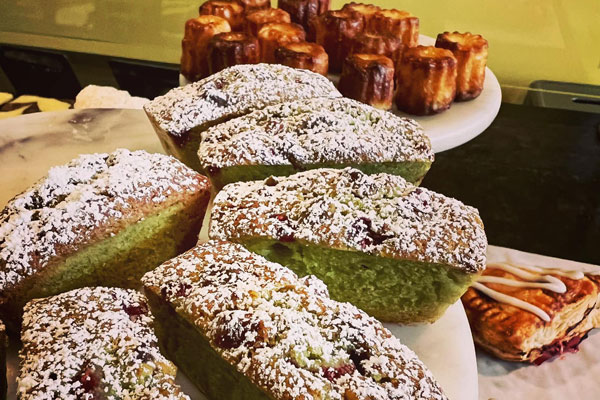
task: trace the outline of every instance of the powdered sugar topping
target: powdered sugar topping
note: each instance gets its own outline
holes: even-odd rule
[[[256,64],[252,65],[237,65],[223,70],[197,82],[173,89],[163,96],[158,97],[144,106],[145,110],[163,130],[174,136],[182,136],[192,128],[208,123],[240,115],[270,105],[303,98],[324,97],[337,97],[341,96],[332,83],[325,77],[307,70],[296,69],[280,65],[270,64]]]
[[[18,380],[18,397],[23,400],[43,399],[90,400],[99,398],[114,399],[189,399],[174,382],[176,367],[160,354],[152,326],[153,320],[143,295],[132,290],[99,287],[79,289],[56,296],[30,302],[25,308],[23,326],[20,374]]]
[[[356,250],[375,255],[449,265],[469,273],[477,272],[485,269],[486,236],[477,210],[456,200],[410,184],[400,177],[388,174],[367,175],[356,169],[348,168],[342,170],[332,169],[320,169],[303,172],[287,177],[270,177],[263,181],[236,183],[227,186],[215,197],[210,226],[210,238],[237,241],[250,237],[259,237],[285,241],[298,240],[343,250]]]
[[[347,98],[315,98],[274,105],[215,126],[202,133],[202,140],[198,155],[203,168],[220,168],[239,165],[288,165],[301,166],[318,163],[363,163],[421,161],[433,162],[434,156],[429,140],[418,123],[412,119],[398,117],[391,113],[383,111]]]
[[[348,303],[340,303],[330,299],[320,282],[315,277],[300,279],[288,269],[249,252],[238,244],[212,241],[198,246],[145,275],[143,279],[145,286],[167,301],[180,314],[208,338],[213,347],[223,358],[275,399],[446,399],[432,375],[411,350],[404,346],[376,320]]]

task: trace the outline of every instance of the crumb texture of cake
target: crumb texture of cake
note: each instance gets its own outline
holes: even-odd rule
[[[198,234],[210,193],[210,184],[207,179],[170,156],[120,149],[112,153],[82,155],[65,165],[51,168],[46,176],[10,201],[0,215],[0,307],[2,313],[19,312],[18,308],[33,297],[40,297],[83,286],[136,278],[130,274],[134,271],[141,276],[144,272],[192,246],[190,240]],[[118,262],[119,274],[112,269],[111,259],[126,258]],[[103,241],[112,243],[108,248],[94,251],[94,245],[100,245]],[[76,261],[72,258],[84,253],[81,259]],[[155,247],[156,242],[163,243],[161,248]],[[140,254],[127,251],[139,250]],[[176,232],[170,232],[175,224]],[[123,235],[129,235],[125,243]],[[138,267],[146,269],[139,272]]]
[[[423,163],[428,166],[417,174],[406,178],[419,182],[434,158],[429,140],[418,123],[413,120],[396,116],[347,98],[316,98],[270,106],[211,128],[203,133],[198,155],[203,169],[212,178],[212,172],[225,173],[224,168],[241,166],[282,165],[292,166],[298,170],[313,168],[320,165],[367,165],[391,163]],[[268,177],[256,175],[256,179]]]
[[[247,251],[242,246],[226,242],[211,241],[196,247],[145,275],[143,281],[150,298],[151,308],[161,303],[169,309],[165,315],[180,317],[189,328],[190,341],[209,343],[209,352],[216,353],[221,361],[212,365],[206,375],[198,374],[196,383],[202,388],[204,382],[211,382],[210,374],[217,374],[220,368],[230,368],[234,373],[219,375],[218,383],[228,389],[247,378],[256,388],[254,398],[275,399],[430,399],[447,399],[430,372],[410,349],[401,344],[381,323],[350,304],[331,300],[323,283],[313,277],[300,279],[288,269]],[[214,398],[230,399],[226,394],[212,392],[214,385],[205,387]]]
[[[20,353],[20,372],[17,381],[17,399],[22,400],[60,399],[64,400],[121,399],[134,399],[189,400],[174,381],[176,372],[175,366],[161,355],[153,329],[154,321],[144,296],[133,290],[99,287],[79,289],[48,298],[32,300],[25,308],[22,336],[23,347]]]

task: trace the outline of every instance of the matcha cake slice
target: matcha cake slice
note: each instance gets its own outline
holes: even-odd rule
[[[210,128],[203,133],[198,154],[203,173],[209,177],[217,190],[229,183],[264,179],[271,175],[280,176],[289,175],[303,170],[327,167],[334,168],[354,167],[368,174],[387,173],[398,175],[415,184],[420,183],[435,158],[429,140],[416,120],[401,118],[393,114],[347,98],[317,98],[301,100],[270,106]]]
[[[439,400],[447,398],[430,372],[410,349],[401,344],[381,323],[350,304],[331,300],[323,283],[312,276],[300,279],[290,270],[250,252],[237,243],[210,241],[194,248],[148,273],[142,278],[150,306],[157,321],[157,335],[162,349],[210,399],[228,400],[247,399],[282,400],[299,399],[346,400],[358,399],[385,400]]]
[[[324,281],[334,299],[350,302],[381,320],[402,323],[432,322],[439,318],[448,306],[456,302],[485,267],[486,236],[477,210],[458,201],[408,183],[401,177],[388,174],[367,175],[355,168],[312,170],[281,178],[269,177],[265,181],[229,184],[215,197],[209,234],[211,238],[237,242],[268,259],[289,267],[300,276],[315,275]]]
[[[195,170],[201,170],[197,155],[201,132],[209,127],[269,105],[301,99],[320,97],[342,97],[334,86],[325,76],[302,69],[296,69],[281,65],[269,64],[249,64],[230,67],[197,82],[181,87],[176,88],[146,104],[144,108],[166,152],[173,155]]]
[[[154,321],[144,296],[137,291],[124,289],[98,287],[78,289],[55,296],[31,301],[25,308],[23,322],[20,373],[17,382],[17,400],[61,399],[66,400],[190,400],[175,382],[176,367],[161,355],[153,329]]]
[[[209,180],[170,156],[121,149],[113,153],[83,155],[63,166],[51,168],[47,176],[10,201],[0,215],[0,315],[11,332],[17,332],[23,305],[33,298],[44,297],[80,287],[101,285],[127,287],[139,287],[139,278],[147,271],[190,248],[196,243],[210,195]]]

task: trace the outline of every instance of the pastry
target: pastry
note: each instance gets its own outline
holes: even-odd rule
[[[209,46],[208,55],[209,73],[214,74],[228,67],[240,64],[258,64],[260,56],[259,44],[256,38],[247,34],[239,32],[229,32],[216,35],[211,39]]]
[[[369,25],[370,21],[377,12],[381,11],[380,7],[373,4],[369,4],[352,2],[344,5],[341,10],[344,11],[351,11],[359,13],[364,19],[365,27]]]
[[[401,344],[381,323],[350,304],[331,300],[323,283],[314,277],[300,279],[288,269],[249,252],[239,245],[226,242],[212,241],[198,246],[145,275],[143,280],[150,306],[157,319],[157,334],[161,346],[195,384],[211,399],[390,399],[440,400],[447,398],[432,374],[410,349]]]
[[[360,13],[352,11],[343,11],[329,11],[321,15],[315,20],[316,38],[316,42],[323,46],[329,57],[330,71],[336,73],[341,72],[343,62],[350,51],[351,39],[364,30],[364,20]]]
[[[483,89],[488,51],[488,42],[482,36],[469,33],[447,32],[438,35],[435,46],[441,48],[449,49],[453,54],[457,61],[456,95],[455,100],[460,101],[470,100],[478,97]]]
[[[251,35],[257,36],[260,29],[265,25],[269,23],[291,23],[290,15],[285,11],[281,9],[268,8],[255,11],[251,13],[246,16],[246,32]]]
[[[17,396],[19,400],[48,399],[75,400],[83,399],[178,400],[190,400],[175,383],[176,367],[161,355],[153,329],[154,321],[144,296],[133,290],[97,287],[78,289],[52,297],[34,300],[25,307],[23,324],[20,372],[17,381]]]
[[[213,15],[221,17],[227,20],[232,30],[238,31],[244,27],[244,7],[236,1],[230,0],[208,0],[199,7],[199,15]]]
[[[8,338],[5,325],[1,320],[0,322],[0,399],[5,400],[7,393],[7,356]]]
[[[428,46],[418,46],[404,50],[401,60],[396,67],[396,104],[399,110],[415,115],[431,115],[447,110],[453,101],[456,91],[457,61],[449,50]]]
[[[283,45],[275,50],[275,63],[285,65],[294,68],[306,69],[322,75],[327,76],[329,63],[328,60],[328,56],[322,46],[315,43],[303,42],[297,42]]]
[[[487,269],[474,285],[463,295],[462,299],[470,324],[475,342],[481,347],[499,358],[511,361],[531,362],[538,365],[554,357],[564,353],[577,351],[578,346],[592,328],[600,327],[600,267],[594,266],[587,268],[547,268],[511,262],[489,263]]]
[[[289,267],[300,276],[312,274],[324,280],[334,300],[350,302],[380,320],[401,323],[432,322],[439,318],[449,305],[457,301],[485,267],[486,253],[486,236],[477,210],[458,201],[408,183],[402,177],[383,173],[369,176],[356,169],[319,169],[298,173],[289,177],[272,177],[259,181],[229,184],[217,194],[212,211],[209,236],[213,239],[228,240],[240,243],[250,250]]]
[[[394,65],[391,59],[383,55],[365,54],[358,53],[349,56],[345,61],[338,85],[338,89],[343,96],[351,98],[383,110],[388,110],[392,108],[394,93]]]
[[[350,165],[371,174],[383,172],[398,174],[413,182],[420,182],[433,162],[434,155],[427,137],[420,126],[414,121],[381,111],[347,98],[319,98],[275,105],[213,127],[204,132],[198,156],[205,174],[210,177],[217,190],[229,183],[240,181],[262,180],[272,175],[280,176],[293,174],[299,171],[324,167],[344,167]]]
[[[283,10],[287,11],[291,17],[293,22],[297,23],[303,26],[304,30],[307,32],[307,40],[311,41],[311,42],[315,40],[315,31],[314,22],[317,17],[330,9],[330,0],[278,0],[278,7]]]
[[[368,26],[365,28],[370,32],[380,34],[389,34],[394,36],[400,38],[406,47],[414,47],[418,45],[419,37],[419,19],[408,12],[392,9],[388,10],[382,10],[374,14],[369,20]]]
[[[270,0],[235,0],[239,3],[244,7],[244,10],[246,14],[259,10],[270,8]]]
[[[360,53],[365,54],[373,54],[386,56],[393,61],[393,66],[395,66],[401,55],[404,46],[399,38],[388,34],[375,34],[367,32],[362,32],[355,36],[351,41],[351,45],[350,54]]]
[[[255,65],[240,65],[228,68],[201,81],[187,86],[176,88],[146,104],[144,108],[165,150],[196,170],[200,169],[197,153],[200,141],[200,133],[211,126],[265,107],[283,102],[318,97],[337,97],[341,96],[330,81],[321,75],[304,70],[299,70],[279,65],[257,64]]]
[[[210,195],[210,185],[208,180],[171,157],[139,151],[133,152],[121,149],[109,154],[96,154],[82,155],[68,164],[50,169],[48,175],[10,201],[0,215],[0,316],[13,332],[18,330],[23,305],[31,299],[57,294],[77,287],[101,285],[128,287],[137,287],[142,274],[194,245],[197,239]]]
[[[304,30],[300,25],[293,23],[269,23],[262,26],[258,33],[258,38],[260,45],[261,57],[261,61],[265,63],[275,63],[275,50],[279,47],[289,43],[305,42],[306,36]]]
[[[207,56],[208,45],[212,37],[219,33],[232,31],[229,24],[224,18],[211,15],[202,15],[197,18],[191,19],[186,22],[185,29],[185,34],[182,42],[181,73],[190,81],[196,81],[209,75]]]

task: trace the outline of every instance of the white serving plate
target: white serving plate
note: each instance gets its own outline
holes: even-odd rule
[[[117,148],[142,149],[152,152],[164,152],[144,112],[140,110],[98,109],[38,113],[0,120],[0,188],[0,207],[4,207],[7,201],[45,175],[51,166],[63,164],[82,153],[109,152]],[[461,303],[457,301],[436,324],[405,327],[388,323],[388,328],[406,344],[413,349],[431,370],[451,400],[476,400],[478,395],[477,373],[474,347],[465,313]],[[9,399],[15,399],[15,380],[17,373],[17,347],[10,347],[8,357]],[[180,372],[177,379],[194,400],[203,398]],[[201,237],[206,238],[206,220]]]
[[[494,120],[499,110],[502,96],[500,85],[495,75],[490,69],[486,67],[486,75],[484,83],[484,88],[480,96],[473,100],[464,102],[454,102],[448,110],[432,116],[414,116],[400,111],[395,107],[390,111],[400,116],[412,118],[420,123],[431,140],[433,150],[437,153],[456,147],[467,142],[482,133]],[[424,35],[420,35],[419,43],[423,45],[435,45],[435,39]],[[179,77],[180,87],[190,83],[181,73]],[[335,83],[339,80],[339,76],[330,74],[328,78]]]

